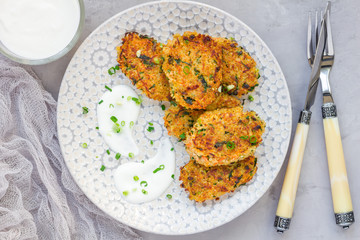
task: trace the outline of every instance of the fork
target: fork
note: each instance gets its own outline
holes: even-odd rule
[[[327,30],[327,36],[326,43],[323,55],[320,73],[320,80],[322,88],[323,96],[322,114],[328,162],[329,174],[331,186],[333,205],[336,223],[346,229],[354,222],[354,216],[348,181],[343,150],[339,126],[336,108],[331,92],[329,80],[329,74],[334,62],[334,49],[333,45],[330,21],[330,2],[328,2],[329,8],[326,13],[327,16],[325,21]],[[309,15],[307,46],[307,56],[311,67],[314,59],[314,53],[312,39],[311,15]],[[316,36],[316,43],[318,40],[318,31],[317,26],[315,30]],[[317,25],[317,13],[316,15],[316,27]]]

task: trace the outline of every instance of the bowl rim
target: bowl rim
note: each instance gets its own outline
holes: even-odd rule
[[[54,61],[62,57],[70,51],[75,45],[79,39],[81,35],[85,20],[85,10],[84,1],[82,0],[76,0],[79,4],[80,13],[80,17],[78,27],[73,37],[70,42],[66,45],[66,47],[59,52],[55,54],[45,58],[37,59],[31,59],[22,57],[14,53],[8,49],[5,45],[0,42],[0,53],[12,60],[19,63],[29,65],[40,65],[49,63]]]

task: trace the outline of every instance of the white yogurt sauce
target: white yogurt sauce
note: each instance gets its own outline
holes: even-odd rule
[[[129,156],[129,153],[136,155],[140,152],[132,136],[132,130],[137,120],[140,109],[140,104],[138,104],[130,98],[135,98],[139,99],[138,95],[134,91],[131,87],[124,85],[119,85],[112,88],[112,91],[107,91],[102,97],[97,108],[97,113],[99,130],[105,141],[113,151],[117,152],[125,156]],[[117,119],[116,123],[111,119],[113,116]],[[120,131],[118,134],[117,131],[120,127]]]
[[[0,41],[11,51],[19,56],[31,59],[41,59],[49,57],[56,54],[65,48],[70,42],[76,33],[80,19],[80,7],[78,1],[74,0],[0,0]]]
[[[168,138],[162,139],[162,140],[157,153],[154,157],[142,163],[129,162],[122,165],[117,168],[114,175],[115,184],[123,199],[131,203],[142,203],[152,201],[162,195],[173,181],[172,175],[175,173],[175,155],[172,144]],[[163,168],[161,171],[157,168]],[[156,169],[158,170],[154,173]]]

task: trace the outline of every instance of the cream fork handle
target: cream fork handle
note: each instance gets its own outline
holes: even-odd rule
[[[333,204],[336,222],[340,226],[347,228],[354,222],[354,218],[353,209],[345,162],[341,138],[339,125],[336,111],[336,107],[334,103],[325,103],[322,107],[324,131],[325,136],[329,173]]]

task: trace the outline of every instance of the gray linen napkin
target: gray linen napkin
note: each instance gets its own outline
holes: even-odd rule
[[[49,93],[45,91],[34,73],[31,69],[12,62],[0,56],[0,239],[87,239],[142,239],[128,227],[109,217],[93,204],[88,199],[75,183],[66,166],[60,150],[56,128],[56,102]]]

